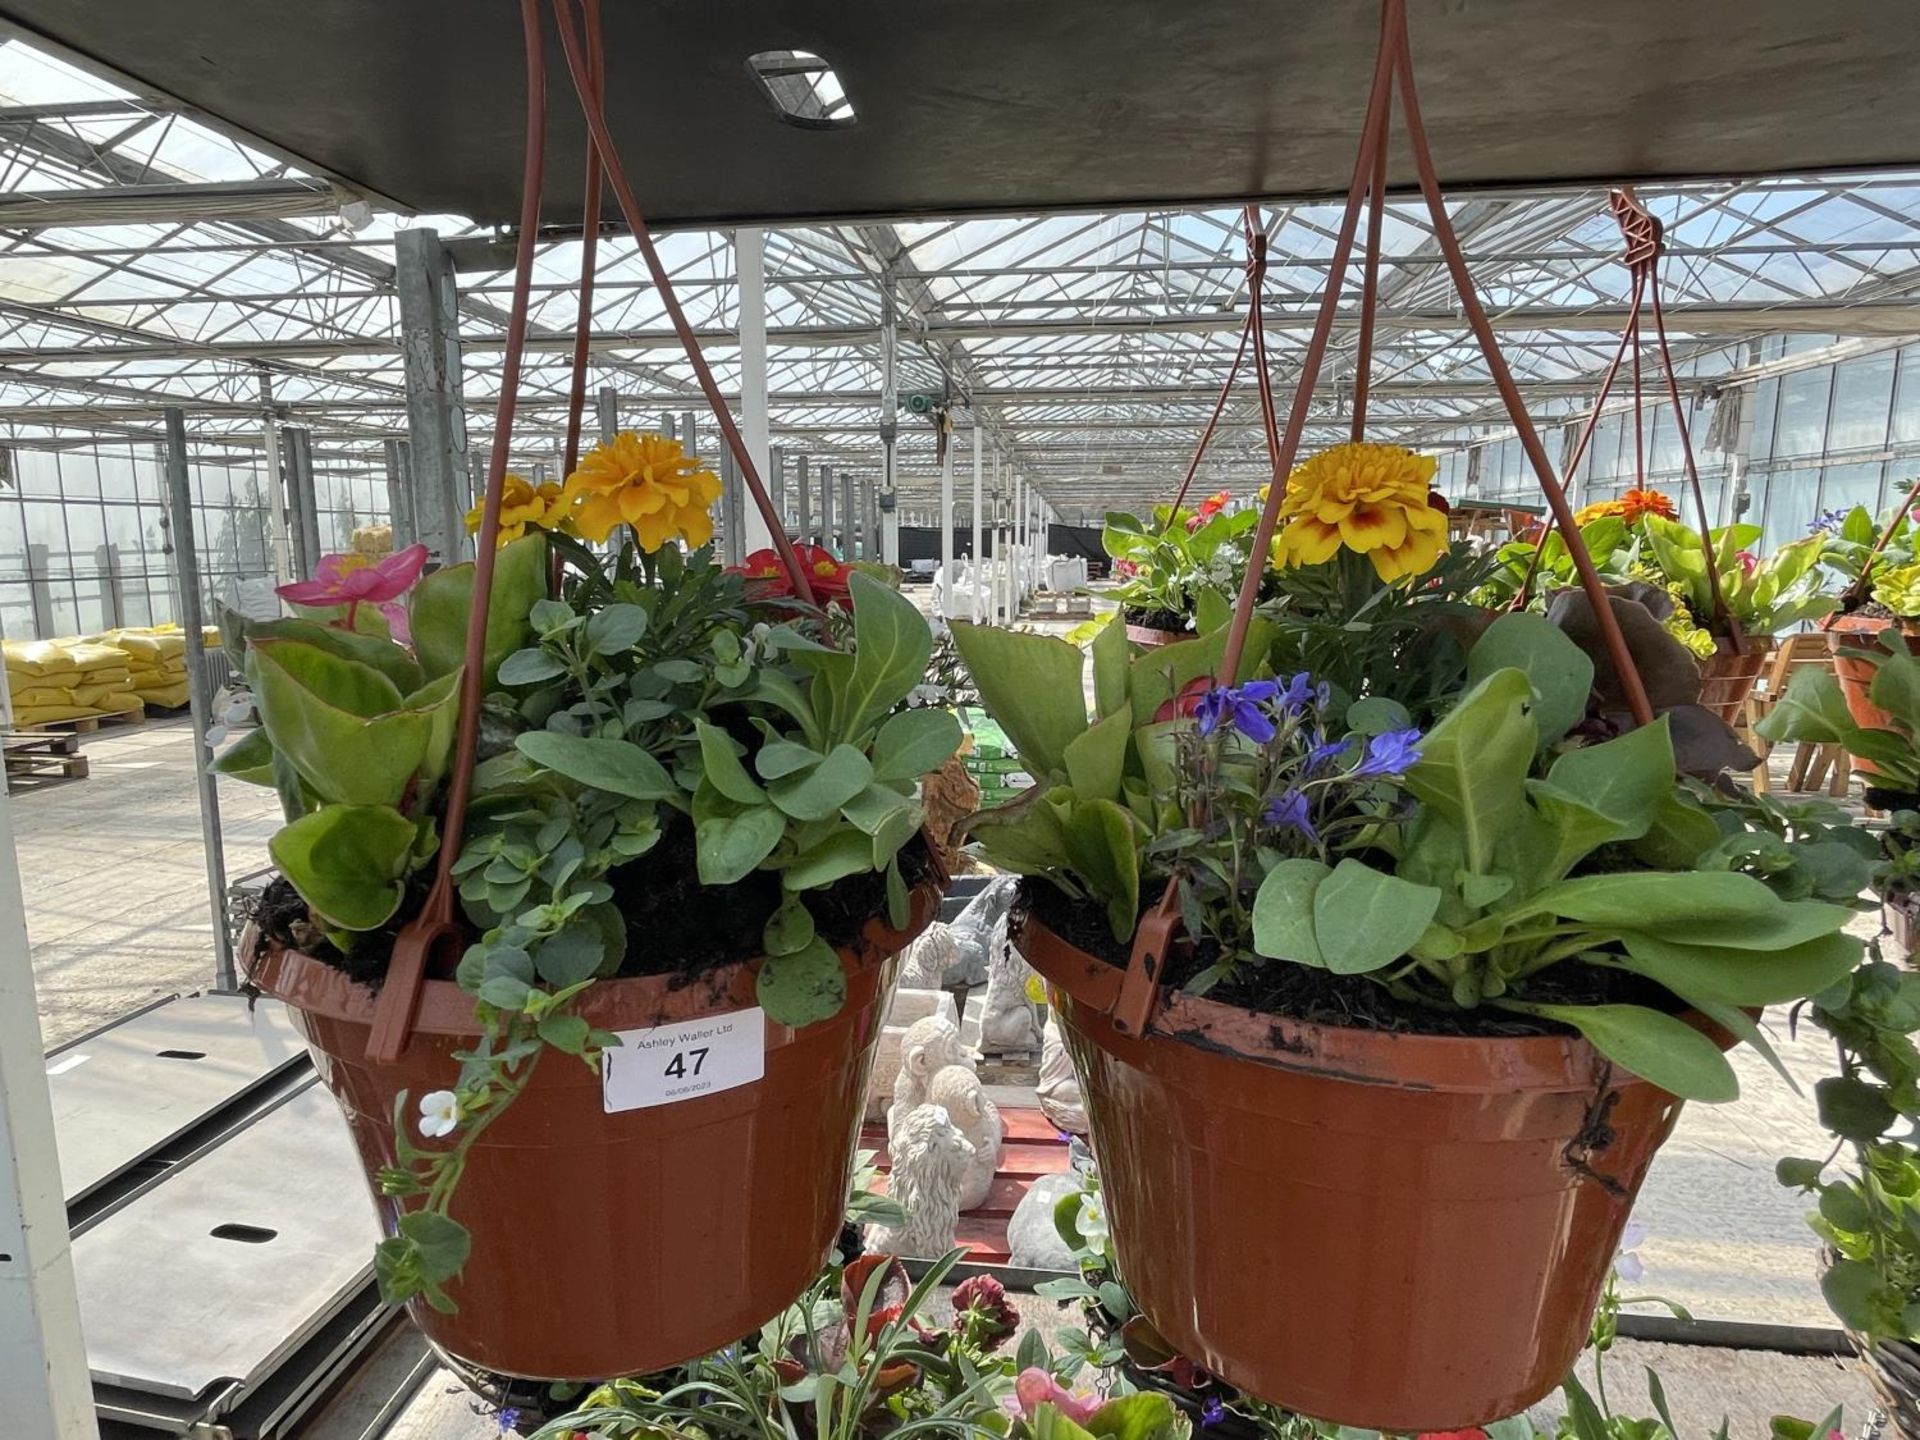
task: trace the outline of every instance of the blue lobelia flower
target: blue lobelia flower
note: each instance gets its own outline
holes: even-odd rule
[[[1315,740],[1304,761],[1304,772],[1311,773],[1329,764],[1346,753],[1350,746],[1352,737],[1345,736],[1333,741],[1326,740],[1324,731],[1315,731]]]
[[[1314,688],[1311,675],[1305,671],[1294,674],[1279,693],[1281,706],[1290,712],[1297,712],[1305,709],[1311,704],[1314,696]]]
[[[1836,534],[1842,527],[1845,521],[1847,512],[1840,509],[1830,509],[1818,513],[1808,527],[1808,534]]]
[[[1420,759],[1422,734],[1416,727],[1382,733],[1371,738],[1365,755],[1350,773],[1352,777],[1399,776]]]
[[[1223,724],[1228,724],[1255,743],[1264,744],[1274,739],[1278,729],[1268,707],[1278,693],[1279,687],[1273,681],[1250,681],[1240,687],[1216,687],[1202,696],[1194,712],[1198,730],[1201,735],[1210,735]]]
[[[1201,1423],[1202,1428],[1207,1428],[1219,1423],[1226,1417],[1226,1410],[1222,1401],[1216,1396],[1207,1398],[1202,1408]]]
[[[1269,798],[1262,812],[1262,820],[1273,828],[1294,830],[1310,841],[1317,841],[1318,837],[1311,821],[1309,797],[1297,789],[1291,789]]]

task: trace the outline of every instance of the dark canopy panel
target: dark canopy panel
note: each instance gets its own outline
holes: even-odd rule
[[[658,223],[691,224],[1194,202],[1343,192],[1350,174],[1378,14],[1363,0],[719,0],[606,0],[610,117],[643,204]],[[1909,166],[1920,163],[1920,32],[1909,0],[1578,0],[1410,0],[1414,47],[1431,137],[1443,178],[1455,185],[1505,185]],[[414,210],[505,222],[516,214],[522,61],[517,5],[497,0],[0,0],[0,19],[139,90],[161,93],[318,171]],[[808,128],[783,119],[746,60],[766,51],[811,51],[833,66],[857,119],[845,128]],[[549,219],[577,221],[583,132],[556,52]],[[1395,156],[1395,183],[1412,180],[1405,156]]]

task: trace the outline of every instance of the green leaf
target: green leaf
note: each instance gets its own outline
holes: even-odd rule
[[[1065,770],[1065,747],[1088,728],[1082,680],[1085,658],[1080,650],[1061,638],[955,622],[951,633],[988,711],[1008,735],[1022,761],[1038,779]]]
[[[1441,891],[1382,873],[1353,858],[1344,858],[1313,892],[1313,929],[1325,968],[1337,974],[1362,974],[1377,970],[1406,954],[1433,920],[1441,898]]]
[[[873,777],[873,767],[861,751],[844,743],[834,747],[818,766],[769,783],[767,792],[775,806],[793,818],[804,821],[824,820],[838,813],[842,806],[867,789]],[[709,779],[716,779],[710,766]]]
[[[1845,1139],[1865,1143],[1878,1139],[1899,1116],[1883,1089],[1859,1078],[1850,1076],[1834,1076],[1818,1081],[1815,1086],[1816,1103],[1821,1124],[1830,1132]]]
[[[547,595],[547,540],[537,532],[503,546],[496,554],[485,640],[485,687],[494,688],[500,663],[510,654],[526,646],[530,633],[528,617],[535,602]],[[474,584],[475,564],[467,561],[426,575],[414,588],[409,603],[414,652],[429,680],[453,672],[464,664],[467,626]]]
[[[520,734],[514,742],[518,751],[536,764],[590,788],[643,800],[668,799],[682,792],[662,765],[638,746],[624,740],[601,737],[579,737],[552,731],[536,731]]]
[[[1086,799],[1120,800],[1122,780],[1128,744],[1133,729],[1130,710],[1109,715],[1073,739],[1064,749],[1063,758],[1068,776],[1076,794]]]
[[[1128,709],[1128,652],[1123,614],[1117,611],[1095,637],[1088,649],[1092,657],[1096,714],[1104,718]]]
[[[957,715],[941,709],[913,709],[894,714],[881,727],[874,740],[871,758],[874,778],[883,781],[913,781],[938,768],[957,753],[964,736]]]
[[[586,648],[588,653],[603,657],[617,656],[631,650],[646,634],[649,622],[648,612],[642,607],[631,603],[615,603],[607,605],[589,617],[586,627]]]
[[[837,830],[825,840],[798,856],[783,868],[783,883],[790,892],[826,887],[849,875],[867,872],[873,870],[873,841],[859,830]]]
[[[1820,1282],[1823,1295],[1834,1314],[1848,1329],[1863,1333],[1871,1333],[1879,1329],[1880,1295],[1888,1287],[1872,1264],[1864,1261],[1841,1259],[1828,1268]]]
[[[1580,861],[1600,846],[1622,838],[1629,827],[1623,822],[1603,814],[1547,781],[1529,780],[1524,785],[1532,807],[1523,824],[1496,843],[1497,861],[1512,872],[1505,877],[1519,884],[1522,895],[1564,878]]]
[[[876,835],[889,826],[897,814],[913,809],[913,802],[906,796],[886,785],[870,784],[841,804],[841,812],[851,824],[867,835]]]
[[[571,922],[541,943],[532,957],[540,978],[552,988],[561,989],[588,979],[597,974],[606,958],[606,944],[600,925],[592,919],[576,916]]]
[[[1782,950],[1840,929],[1853,913],[1843,908],[1810,901],[1784,902],[1756,878],[1732,872],[1621,872],[1578,877],[1549,887],[1532,898],[1513,918],[1547,912],[1608,929],[1657,931],[1662,938],[1689,944],[1716,944],[1761,950]]]
[[[1412,718],[1406,707],[1398,701],[1382,696],[1373,696],[1354,701],[1345,712],[1348,730],[1363,736],[1372,736],[1412,727]]]
[[[1614,1004],[1582,1006],[1544,1005],[1515,1006],[1573,1027],[1610,1061],[1681,1098],[1721,1103],[1738,1097],[1739,1085],[1731,1064],[1712,1041],[1680,1019],[1639,1006]]]
[[[1683,998],[1713,1001],[1729,1005],[1757,1007],[1786,1003],[1818,993],[1851,973],[1862,959],[1863,942],[1842,933],[1826,934],[1778,951],[1679,943],[1648,932],[1628,931],[1623,936],[1627,952],[1622,965],[1663,985]]]
[[[970,834],[989,863],[1002,870],[1025,875],[1038,875],[1067,870],[1070,865],[1060,810],[1050,803],[1046,796],[1063,792],[1033,790],[1009,804],[982,813],[972,821]]]
[[[772,852],[786,832],[787,818],[771,805],[740,806],[722,799],[717,806],[711,800],[720,798],[715,791],[704,806],[701,798],[709,795],[709,786],[704,784],[696,795],[695,814],[697,872],[702,885],[732,885],[757,868]]]
[[[1538,698],[1532,714],[1540,744],[1551,744],[1565,735],[1584,715],[1594,679],[1593,662],[1564,631],[1540,615],[1523,611],[1504,614],[1494,621],[1475,643],[1468,657],[1467,684],[1472,688],[1503,669],[1517,669],[1527,676]]]
[[[269,856],[310,907],[336,927],[350,931],[371,931],[383,926],[396,913],[405,893],[405,878],[411,868],[416,825],[390,806],[328,805],[291,822],[269,840]]]
[[[923,680],[932,645],[929,625],[912,602],[893,589],[858,571],[849,578],[854,616],[854,655],[850,658],[834,652],[801,652],[794,659],[814,674],[816,691],[824,683],[830,696],[830,739],[857,743]]]
[[[274,750],[271,740],[263,727],[255,727],[210,763],[208,768],[213,772],[250,783],[270,787],[274,784],[273,770]]]
[[[836,1016],[846,1000],[846,981],[840,957],[830,946],[817,938],[800,951],[765,958],[756,978],[756,996],[768,1018],[782,1025],[797,1028]]]
[[[454,1278],[461,1270],[470,1252],[471,1238],[466,1229],[446,1216],[430,1210],[418,1210],[401,1215],[397,1226],[399,1233],[412,1243],[423,1276],[431,1282],[438,1283]]]
[[[1721,834],[1711,815],[1697,801],[1675,789],[1665,797],[1656,811],[1647,833],[1632,844],[1631,853],[1639,863],[1666,870],[1688,870],[1694,867],[1700,856],[1720,842]]]
[[[541,648],[522,648],[505,657],[498,668],[497,679],[500,684],[514,686],[538,684],[566,673],[565,666],[557,656]]]
[[[1072,869],[1082,877],[1092,894],[1104,903],[1110,926],[1117,940],[1132,936],[1139,914],[1139,841],[1132,815],[1109,799],[1080,800],[1064,820],[1062,834]]]
[[[1869,697],[1873,704],[1888,712],[1897,724],[1911,734],[1920,733],[1920,660],[1905,652],[1897,650],[1878,658],[1877,668],[1869,687]]]
[[[383,674],[367,666],[295,640],[256,642],[250,658],[249,673],[261,717],[276,752],[285,755],[308,786],[322,799],[362,805],[396,805],[421,764],[433,727],[430,717],[404,709],[401,694]]]
[[[1187,1434],[1189,1427],[1167,1394],[1143,1390],[1106,1401],[1085,1422],[1085,1430],[1097,1440],[1179,1440]]]
[[[763,945],[767,955],[782,955],[796,953],[806,948],[815,938],[815,924],[808,909],[798,896],[788,894],[763,927]]]
[[[819,764],[826,757],[808,746],[785,740],[768,740],[754,755],[754,768],[764,780],[776,780]]]
[[[1834,672],[1828,667],[1803,666],[1794,671],[1785,693],[1753,727],[1756,735],[1771,741],[1849,744],[1859,728],[1854,721]]]
[[[1329,866],[1312,858],[1290,858],[1279,861],[1264,877],[1255,897],[1252,913],[1255,949],[1263,956],[1319,967],[1326,965],[1316,937],[1314,921],[1314,899],[1317,888],[1332,872]]]
[[[1406,782],[1413,794],[1459,830],[1471,870],[1486,871],[1495,839],[1515,824],[1525,805],[1524,786],[1538,742],[1538,733],[1529,714],[1534,690],[1524,672],[1504,667],[1481,681],[1424,737],[1421,760],[1408,771]]]
[[[502,1010],[517,1012],[525,1009],[533,993],[532,987],[524,981],[514,977],[501,975],[491,977],[483,981],[478,990],[479,999]]]
[[[583,1053],[590,1033],[590,1026],[584,1018],[571,1014],[550,1014],[541,1017],[537,1027],[538,1034],[543,1042],[565,1053],[579,1055]]]
[[[349,660],[370,666],[385,675],[403,695],[419,688],[427,678],[412,654],[394,641],[380,636],[350,632],[305,619],[283,618],[266,622],[248,622],[245,632],[250,644],[277,639],[297,640]],[[362,614],[379,613],[372,607],[362,607]]]
[[[1824,1165],[1821,1161],[1809,1158],[1785,1157],[1776,1162],[1775,1171],[1777,1182],[1786,1187],[1800,1189],[1810,1189],[1820,1184]]]
[[[1622,826],[1619,838],[1636,839],[1648,833],[1665,800],[1674,794],[1674,755],[1666,715],[1605,742],[1568,751],[1557,759],[1548,772],[1548,783]]]
[[[694,722],[706,779],[720,794],[740,804],[752,806],[767,803],[767,793],[748,774],[730,736],[702,719],[696,718]]]

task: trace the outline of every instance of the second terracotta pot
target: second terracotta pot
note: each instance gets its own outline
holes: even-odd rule
[[[1746,702],[1762,672],[1772,657],[1776,642],[1771,636],[1746,636],[1743,650],[1736,653],[1725,638],[1717,638],[1714,654],[1701,662],[1702,688],[1699,703],[1713,712],[1730,725],[1738,724],[1742,717]]]
[[[1614,1069],[1577,1037],[1490,1039],[1394,1034],[1300,1023],[1172,993],[1143,1037],[1122,1035],[1108,1016],[1124,972],[1068,943],[1028,915],[1016,944],[1052,987],[1062,1028],[1083,1083],[1121,1276],[1148,1319],[1186,1356],[1248,1393],[1323,1420],[1395,1433],[1457,1430],[1519,1413],[1554,1390],[1578,1356],[1641,1180],[1681,1109],[1673,1095]]]
[[[1832,653],[1835,673],[1852,718],[1861,728],[1893,728],[1892,716],[1869,698],[1876,669],[1870,661],[1843,655],[1842,650],[1885,650],[1879,637],[1891,626],[1902,630],[1909,652],[1920,656],[1920,635],[1913,633],[1910,622],[1897,622],[1885,617],[1871,617],[1854,614],[1835,614],[1820,622]],[[1855,757],[1854,769],[1871,774],[1879,773],[1873,765]]]
[[[474,1237],[466,1268],[447,1288],[459,1311],[444,1315],[416,1299],[408,1312],[433,1343],[465,1368],[544,1380],[593,1381],[664,1368],[730,1344],[774,1317],[813,1282],[841,1226],[869,1070],[899,951],[936,915],[944,883],[930,880],[913,891],[911,924],[899,932],[876,920],[842,955],[849,994],[838,1016],[798,1030],[765,1021],[763,1078],[730,1089],[646,1108],[607,1112],[600,1075],[561,1052],[544,1053],[529,1087],[474,1146],[450,1212]],[[369,1178],[396,1161],[392,1122],[399,1092],[409,1094],[404,1116],[417,1117],[420,1097],[455,1084],[458,1051],[477,1039],[471,999],[451,981],[427,981],[410,1043],[396,1065],[374,1065],[366,1056],[375,995],[330,965],[298,952],[268,946],[251,974],[261,989],[287,1003],[322,1079],[342,1105]],[[754,1009],[756,963],[746,961],[689,980],[668,976],[602,981],[584,995],[577,1011],[595,1027],[619,1033]],[[390,1234],[400,1212],[375,1187],[376,1204]]]
[[[1128,640],[1144,648],[1158,648],[1194,638],[1191,632],[1168,630],[1126,623],[1125,632]]]

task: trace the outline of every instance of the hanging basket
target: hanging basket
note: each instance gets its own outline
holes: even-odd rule
[[[1772,637],[1748,636],[1744,642],[1744,649],[1736,651],[1725,637],[1717,637],[1713,655],[1701,663],[1702,688],[1699,703],[1730,725],[1739,723],[1744,714],[1746,703],[1758,679],[1772,659],[1776,644]]]
[[[798,1030],[765,1022],[764,1078],[729,1090],[608,1114],[600,1077],[564,1054],[543,1057],[528,1087],[474,1147],[451,1213],[474,1237],[466,1267],[447,1288],[459,1310],[445,1315],[416,1298],[408,1312],[434,1345],[461,1365],[521,1378],[588,1382],[665,1368],[731,1343],[774,1317],[815,1278],[842,1223],[866,1083],[898,953],[936,916],[946,878],[938,875],[912,891],[910,924],[902,931],[870,920],[858,942],[841,950],[848,997],[836,1017]],[[453,1054],[477,1041],[472,999],[452,981],[425,981],[410,1043],[397,1061],[382,1065],[366,1055],[376,1002],[373,992],[320,959],[268,944],[251,977],[264,992],[286,1002],[321,1077],[344,1109],[388,1233],[400,1214],[375,1183],[381,1169],[397,1164],[392,1123],[401,1091],[410,1122],[423,1095],[454,1086],[460,1067]],[[630,1031],[753,1009],[757,961],[727,966],[692,980],[677,975],[600,981],[582,995],[576,1011],[598,1030]]]
[[[1870,617],[1857,614],[1836,614],[1821,622],[1832,654],[1835,673],[1852,718],[1862,728],[1892,729],[1893,717],[1871,699],[1871,686],[1877,669],[1870,661],[1844,655],[1843,650],[1886,651],[1881,636],[1895,622],[1885,617]],[[1920,628],[1910,621],[1897,622],[1910,653],[1920,657]],[[1879,773],[1870,762],[1854,757],[1854,769],[1872,774]]]
[[[1397,1433],[1455,1430],[1518,1414],[1557,1388],[1580,1352],[1637,1191],[1682,1105],[1662,1089],[1611,1070],[1587,1042],[1574,1037],[1468,1038],[1397,1034],[1298,1022],[1172,992],[1143,1036],[1125,1034],[1111,1015],[1125,974],[1025,914],[1014,943],[1047,982],[1085,1093],[1096,1155],[1121,1158],[1100,1171],[1120,1274],[1141,1309],[1182,1354],[1241,1389],[1323,1420]]]

